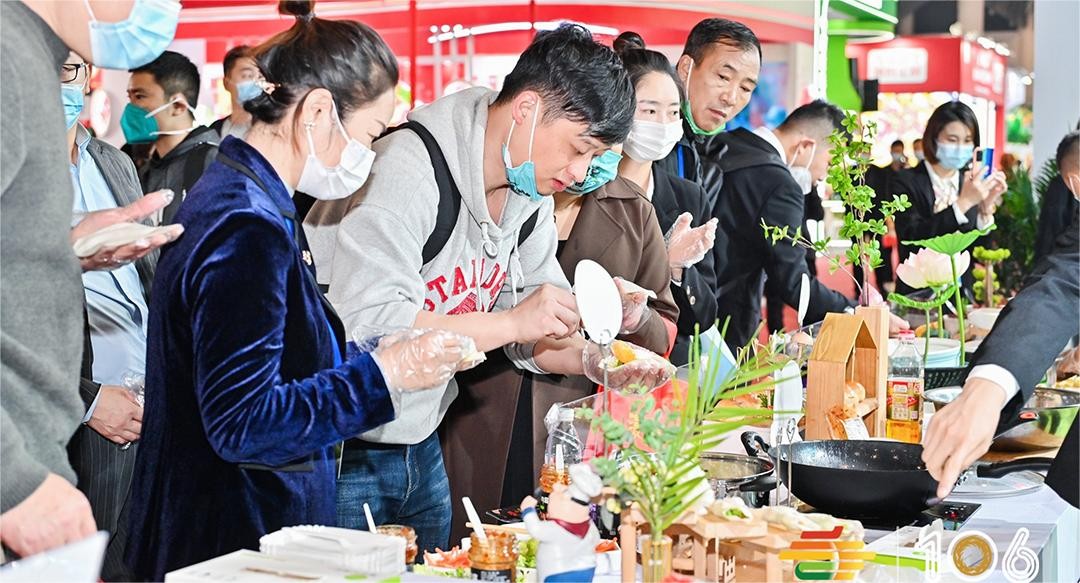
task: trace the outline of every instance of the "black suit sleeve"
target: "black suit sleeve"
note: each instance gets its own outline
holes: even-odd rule
[[[1075,199],[1066,187],[1062,178],[1059,173],[1051,182],[1043,197],[1036,234],[1035,251],[1035,261],[1037,262],[1052,252],[1056,240],[1070,225],[1075,219],[1077,212],[1077,204]]]
[[[787,305],[797,308],[801,286],[801,275],[806,274],[810,279],[810,299],[806,322],[815,322],[823,319],[827,312],[842,312],[853,304],[845,296],[828,288],[815,278],[810,276],[806,261],[806,253],[804,249],[787,241],[781,241],[774,245],[771,240],[766,240],[760,226],[756,224],[755,228],[760,234],[760,245],[766,256],[765,264],[767,277]],[[787,227],[790,234],[794,234],[803,225],[804,209],[804,196],[791,180],[773,181],[778,185],[766,198],[761,210],[761,218],[768,226]]]
[[[1020,292],[1006,305],[990,335],[984,340],[973,358],[973,364],[996,364],[1011,372],[1018,382],[1022,394],[1016,396],[1010,405],[1017,406],[1029,399],[1034,387],[1069,340],[1080,332],[1080,238],[1076,223],[1059,238],[1055,252],[1043,260],[1025,282]]]

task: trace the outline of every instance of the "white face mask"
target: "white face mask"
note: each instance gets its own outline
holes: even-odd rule
[[[309,154],[297,185],[297,190],[320,200],[336,200],[348,197],[360,189],[368,177],[376,154],[347,134],[338,115],[335,103],[331,111],[331,115],[347,144],[343,150],[339,164],[330,168],[326,167],[316,155],[312,131],[314,127],[314,122],[304,123],[309,147]]]
[[[656,122],[640,120],[633,121],[631,130],[623,146],[625,155],[639,162],[649,162],[661,160],[667,156],[683,136],[682,122],[678,119],[667,124]]]
[[[801,192],[805,195],[809,194],[812,190],[814,183],[809,167],[813,160],[816,150],[816,143],[811,147],[810,156],[805,166],[795,166],[795,160],[798,156],[798,149],[794,154],[791,161],[788,166],[789,171],[799,186]]]

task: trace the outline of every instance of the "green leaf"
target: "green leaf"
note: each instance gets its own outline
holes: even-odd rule
[[[988,234],[996,228],[996,224],[992,224],[984,230],[974,230],[966,232],[955,232],[927,239],[912,241],[903,241],[903,243],[910,245],[915,245],[933,250],[948,255],[955,255],[961,253],[973,244],[977,239]]]

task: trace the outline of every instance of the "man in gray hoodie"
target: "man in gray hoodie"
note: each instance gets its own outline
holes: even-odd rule
[[[551,195],[584,180],[593,159],[625,139],[633,117],[633,88],[617,56],[576,25],[537,35],[506,79],[501,93],[475,87],[443,98],[410,114],[411,131],[397,131],[375,143],[376,159],[367,185],[349,200],[316,204],[307,219],[308,235],[322,283],[329,283],[328,296],[350,330],[417,326],[452,330],[472,336],[483,352],[502,348],[516,367],[539,373],[581,374],[584,340],[579,336],[576,303],[555,256],[557,239]],[[338,496],[339,525],[357,528],[363,523],[362,503],[370,503],[376,521],[414,526],[421,549],[446,546],[451,514],[449,487],[436,430],[458,390],[453,380],[446,388],[404,395],[398,419],[345,444]],[[440,166],[460,193],[460,207],[452,216],[452,230],[439,225],[446,196],[440,196]],[[496,410],[490,414],[513,417],[513,410]],[[434,141],[434,158],[423,137]]]

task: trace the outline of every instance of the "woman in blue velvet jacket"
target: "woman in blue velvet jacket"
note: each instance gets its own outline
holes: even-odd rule
[[[343,198],[360,188],[375,156],[368,147],[392,116],[398,71],[391,51],[374,31],[360,23],[312,18],[310,2],[282,2],[283,8],[298,16],[295,25],[254,50],[263,77],[245,106],[255,119],[247,143],[230,137],[223,140],[217,159],[187,196],[175,219],[185,226],[185,236],[162,252],[151,297],[148,339],[146,399],[139,458],[131,488],[128,563],[137,577],[160,581],[167,572],[242,548],[258,549],[260,536],[288,525],[336,523],[334,444],[394,419],[391,392],[445,383],[472,349],[470,339],[443,332],[418,333],[395,342],[382,342],[374,353],[345,356],[345,331],[319,291],[291,195],[297,189],[319,198]]]

